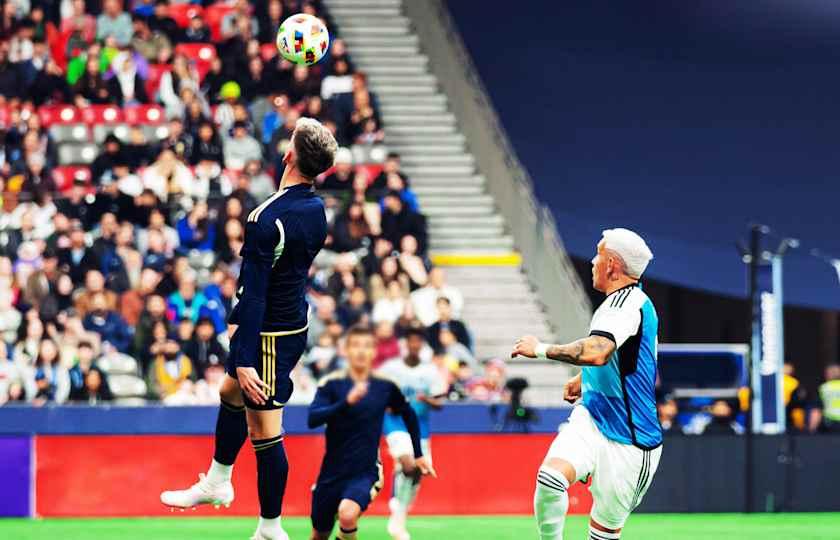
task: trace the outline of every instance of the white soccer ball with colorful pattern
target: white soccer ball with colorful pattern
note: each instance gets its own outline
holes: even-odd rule
[[[288,17],[280,26],[276,39],[276,44],[281,55],[286,59],[294,64],[310,66],[318,62],[328,51],[330,39],[327,28],[319,18],[308,14],[301,13]]]

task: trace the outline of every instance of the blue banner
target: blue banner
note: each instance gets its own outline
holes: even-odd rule
[[[754,311],[752,346],[752,397],[753,429],[754,433],[775,434],[785,432],[785,416],[782,386],[783,378],[784,346],[782,284],[782,256],[772,255],[766,263],[763,259],[758,267],[756,284],[758,309]]]

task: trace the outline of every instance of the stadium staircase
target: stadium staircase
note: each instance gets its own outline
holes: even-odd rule
[[[486,179],[477,171],[475,159],[468,149],[468,142],[461,132],[435,77],[431,72],[417,35],[413,33],[409,19],[403,15],[402,0],[325,0],[326,5],[357,67],[368,75],[369,86],[378,98],[386,134],[387,148],[401,153],[404,172],[409,176],[429,225],[430,256],[435,264],[447,267],[448,281],[463,292],[465,300],[463,319],[467,321],[475,337],[478,358],[505,357],[516,337],[529,333],[548,339],[554,337],[546,315],[521,267],[521,260],[515,250],[514,240],[485,185]],[[533,384],[542,364],[530,365],[517,363],[509,374],[526,374]]]

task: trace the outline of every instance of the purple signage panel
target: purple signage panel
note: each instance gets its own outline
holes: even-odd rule
[[[31,516],[32,485],[31,481],[32,447],[30,436],[0,436],[0,479],[0,516],[7,517],[11,516],[26,517]]]

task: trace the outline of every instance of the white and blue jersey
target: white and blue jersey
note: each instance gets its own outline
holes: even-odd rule
[[[416,398],[421,394],[431,397],[438,396],[446,392],[445,384],[434,364],[422,362],[415,366],[408,366],[403,359],[393,359],[382,365],[378,370],[383,375],[391,379],[396,383],[415,412],[419,422],[421,439],[428,439],[430,435],[429,406]],[[406,428],[401,417],[394,414],[386,414],[383,425],[383,431],[386,436],[394,432],[405,432]]]
[[[589,335],[599,335],[615,341],[616,349],[604,366],[585,366],[582,371],[583,403],[601,433],[610,440],[648,450],[662,445],[662,432],[657,416],[655,397],[655,385],[657,370],[657,347],[658,317],[652,302],[639,285],[634,284],[615,291],[608,296],[593,315]]]

